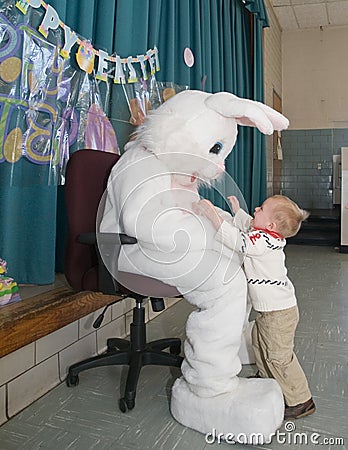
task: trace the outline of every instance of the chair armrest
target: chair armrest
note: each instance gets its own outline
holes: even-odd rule
[[[133,244],[137,243],[137,239],[133,237],[127,235],[123,233],[98,233],[98,240],[103,243],[108,244],[117,244],[126,245]],[[97,233],[82,233],[77,238],[78,242],[90,245],[96,245],[97,241]]]

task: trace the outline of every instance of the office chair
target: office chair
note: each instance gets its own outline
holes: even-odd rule
[[[129,365],[124,396],[119,401],[119,407],[122,412],[133,409],[135,405],[136,388],[142,365],[158,365],[180,367],[183,359],[180,355],[181,343],[180,338],[166,338],[151,342],[146,342],[146,333],[144,301],[146,297],[130,290],[123,286],[145,286],[154,311],[160,311],[164,309],[163,297],[176,297],[181,295],[175,288],[155,279],[144,276],[123,272],[118,273],[118,281],[113,278],[105,267],[98,249],[96,234],[96,220],[99,204],[107,185],[107,181],[112,168],[119,158],[116,154],[94,150],[83,149],[72,154],[66,167],[65,196],[68,225],[68,237],[65,258],[65,276],[72,288],[78,291],[88,290],[93,291],[100,291],[105,294],[113,294],[117,296],[134,298],[133,321],[130,326],[130,339],[111,338],[107,340],[107,348],[106,352],[69,366],[66,382],[68,386],[76,386],[79,381],[78,374],[82,371],[99,366],[114,365]],[[119,252],[120,245],[134,245],[138,240],[123,234],[110,234],[105,234],[106,242],[115,242]],[[119,301],[119,298],[107,305],[92,325],[97,329],[102,323],[106,308]],[[103,240],[103,234],[98,234],[98,241]]]

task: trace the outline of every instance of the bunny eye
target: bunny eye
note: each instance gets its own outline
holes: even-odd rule
[[[222,143],[218,142],[217,141],[209,151],[210,153],[217,154],[221,151],[222,147]]]

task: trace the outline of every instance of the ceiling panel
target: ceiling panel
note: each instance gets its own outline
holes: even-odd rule
[[[280,25],[283,30],[292,29],[298,28],[298,25],[293,8],[290,6],[281,6],[276,8],[276,14]]]
[[[283,30],[294,29],[316,28],[321,26],[325,27],[334,26],[348,26],[348,0],[270,0],[276,15]]]
[[[323,4],[327,3],[327,0],[290,0],[290,4],[295,5],[305,5],[314,4],[323,3]]]
[[[271,5],[276,6],[286,6],[291,5],[291,0],[274,0],[270,2],[273,4]]]
[[[348,23],[348,2],[339,2],[341,3],[336,2],[332,2],[327,4],[328,11],[329,23],[332,25],[347,25]]]
[[[298,24],[300,28],[308,28],[317,27],[319,23],[322,26],[328,24],[328,17],[326,8],[325,4],[321,3],[316,3],[314,4],[305,4],[297,5],[293,7]]]

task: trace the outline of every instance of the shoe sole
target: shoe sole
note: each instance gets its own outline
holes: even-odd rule
[[[297,416],[284,418],[284,420],[288,421],[289,420],[293,420],[305,417],[312,414],[316,411],[316,407],[313,408],[298,415]]]

